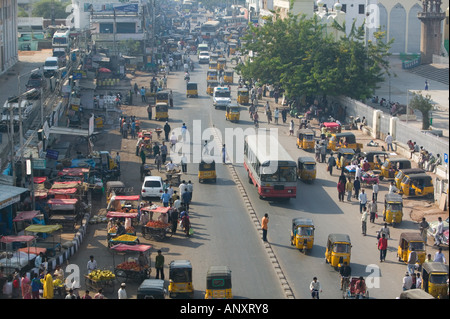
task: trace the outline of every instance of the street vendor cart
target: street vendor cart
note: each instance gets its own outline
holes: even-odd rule
[[[166,175],[166,179],[170,185],[171,184],[173,187],[177,187],[180,185],[181,181],[181,177],[182,175],[181,170],[177,170],[175,169],[173,170],[167,171],[165,175]]]
[[[104,293],[109,293],[111,294],[116,293],[115,286],[116,275],[112,271],[108,270],[103,270],[97,269],[92,271],[87,275],[85,275],[85,286],[88,290],[93,291],[98,291],[99,289],[103,289]]]
[[[33,247],[30,247],[32,242],[35,240],[35,236],[27,235],[12,235],[10,236],[6,236],[0,237],[0,242],[1,246],[0,252],[5,252],[0,259],[0,267],[2,267],[4,276],[5,275],[13,274],[16,269],[19,269],[21,273],[28,271],[32,268],[32,262],[39,253],[34,253]],[[0,287],[3,287],[4,282],[2,280],[7,278],[5,277],[0,277]]]
[[[167,237],[172,237],[172,225],[168,221],[168,216],[170,207],[145,207],[140,209],[144,213],[149,213],[149,220],[142,228],[142,236],[146,239],[164,240]]]
[[[82,216],[80,212],[78,199],[74,198],[62,198],[60,199],[54,198],[48,200],[47,203],[49,206],[49,213],[48,220],[49,224],[60,224],[64,228],[74,230],[77,222],[81,220]]]
[[[108,241],[113,238],[117,237],[117,226],[112,221],[116,219],[126,219],[128,218],[132,221],[138,217],[138,211],[134,212],[126,213],[128,212],[118,211],[120,212],[108,211],[106,217],[111,221],[108,223],[107,236]],[[136,234],[136,230],[134,226],[131,225],[133,224],[137,225],[137,222],[129,222],[130,226],[126,227],[125,230],[126,234],[129,235],[135,236]]]
[[[122,283],[131,280],[136,280],[141,282],[146,279],[150,278],[151,269],[150,264],[150,248],[153,246],[142,244],[136,245],[119,244],[111,247],[111,249],[114,252],[113,257],[114,273],[116,277],[117,281]],[[131,258],[125,259],[126,254],[130,252],[136,252],[143,254],[142,260],[146,260],[142,266],[139,262],[139,259]],[[116,266],[115,262],[115,258],[114,257],[115,253],[122,253],[124,257],[124,261]]]
[[[61,235],[62,225],[58,224],[52,225],[48,225],[34,224],[25,228],[25,234],[33,233],[38,236],[34,244],[35,247],[46,248],[46,254],[48,257],[52,257],[56,255],[56,252],[61,250]],[[55,240],[55,232],[59,230],[59,242]],[[47,237],[51,235],[52,236],[52,240],[47,240]]]

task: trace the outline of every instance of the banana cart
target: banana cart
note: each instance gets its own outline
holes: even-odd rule
[[[114,252],[113,257],[114,273],[118,281],[122,283],[131,280],[137,280],[141,282],[146,279],[150,278],[151,269],[150,264],[150,248],[153,246],[142,244],[136,245],[119,244],[111,247]],[[130,258],[126,259],[126,253],[130,252],[135,252],[142,253],[142,257],[140,256],[139,258],[143,258],[146,262],[146,265],[141,266],[138,258],[134,258]],[[114,257],[115,253],[121,253],[124,257],[124,261],[116,266]]]
[[[141,209],[141,213],[149,213],[149,220],[142,228],[142,236],[146,239],[163,240],[167,237],[172,237],[172,225],[168,221],[168,216],[170,207],[145,207]]]
[[[109,293],[111,294],[116,293],[115,286],[116,275],[112,271],[108,270],[102,270],[98,269],[93,271],[87,275],[85,275],[85,286],[88,290],[93,291],[98,291],[99,289],[103,289],[104,293]]]

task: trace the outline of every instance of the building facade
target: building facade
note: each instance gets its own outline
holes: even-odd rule
[[[17,21],[18,9],[17,0],[0,0],[0,74],[4,73],[12,67],[18,60],[18,49],[17,26]]]

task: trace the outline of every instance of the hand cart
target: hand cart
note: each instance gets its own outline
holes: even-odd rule
[[[150,212],[150,220],[147,224],[142,227],[142,236],[146,239],[163,240],[167,237],[172,237],[172,225],[168,221],[168,214],[171,207],[159,207],[152,209],[149,207],[145,207],[140,210],[143,212]],[[157,219],[153,219],[154,216]]]
[[[150,278],[151,271],[150,262],[150,252],[146,257],[149,263],[148,265],[141,267],[138,262],[134,261],[125,261],[125,254],[128,252],[133,252],[146,253],[150,251],[151,245],[141,245],[143,244],[135,245],[119,244],[111,247],[112,251],[124,254],[124,262],[116,266],[115,264],[114,253],[113,256],[114,272],[116,279],[120,282],[124,282],[130,280],[137,280],[141,282],[146,279]]]

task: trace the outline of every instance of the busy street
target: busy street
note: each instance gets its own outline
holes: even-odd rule
[[[238,5],[219,9],[176,1],[166,1],[158,10],[158,48],[144,61],[127,54],[113,55],[112,50],[78,35],[80,45],[67,66],[79,79],[54,84],[62,92],[46,91],[40,101],[44,106],[26,126],[27,130],[39,121],[39,112],[47,113],[45,124],[37,135],[45,134],[46,168],[36,166],[22,177],[13,166],[12,178],[22,181],[9,232],[1,234],[3,299],[67,299],[71,298],[120,299],[293,299],[380,299],[415,298],[404,293],[410,289],[423,298],[448,298],[448,195],[440,185],[439,202],[435,197],[444,162],[424,157],[425,151],[404,148],[388,134],[382,137],[370,135],[373,125],[368,125],[363,116],[357,121],[339,101],[317,95],[300,100],[287,96],[279,84],[265,83],[243,75],[254,57],[245,46],[248,35],[248,9]],[[31,160],[37,155],[26,142],[22,158]],[[26,67],[28,73],[40,63],[34,61]],[[30,293],[24,295],[23,283],[28,284]]]

